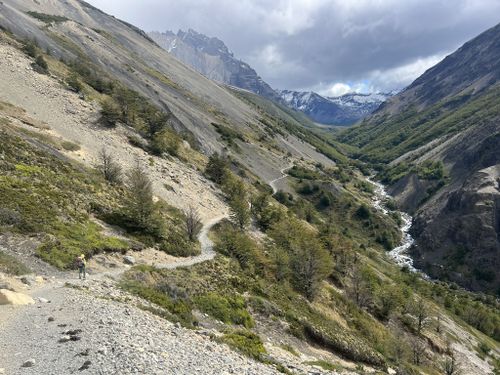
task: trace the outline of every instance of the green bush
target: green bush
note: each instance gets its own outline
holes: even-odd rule
[[[167,153],[174,156],[177,156],[181,142],[181,138],[177,134],[172,131],[168,129],[163,129],[153,135],[150,143],[151,149],[155,154],[160,155],[164,153]]]
[[[168,311],[171,315],[166,317],[170,320],[181,323],[187,327],[193,327],[196,321],[192,314],[192,309],[191,304],[188,300],[180,299],[174,300],[166,293],[158,288],[148,286],[133,280],[125,280],[120,285],[123,289],[144,299]]]
[[[262,356],[267,353],[259,336],[249,331],[242,330],[238,330],[228,333],[223,336],[221,341],[227,344],[231,347],[250,357],[258,360],[262,359]]]
[[[43,74],[47,74],[48,72],[48,65],[42,55],[38,55],[35,60],[35,61],[32,65],[33,69],[39,73]]]
[[[169,233],[167,234],[165,239],[160,244],[160,250],[161,250],[171,255],[179,257],[184,257],[195,256],[200,254],[200,249],[196,242],[190,241],[186,234],[170,229]]]
[[[118,106],[110,99],[106,99],[101,102],[101,109],[100,113],[101,117],[101,121],[104,125],[108,127],[112,127],[116,126],[116,124],[121,118],[121,112]]]
[[[76,73],[72,73],[67,77],[66,82],[66,83],[71,90],[78,93],[82,91],[83,87],[83,86],[79,79],[77,74]]]
[[[210,293],[197,297],[194,301],[195,305],[203,312],[224,323],[227,323],[241,325],[247,328],[253,328],[254,323],[252,318],[246,309],[245,299],[239,296],[224,296],[214,293]]]
[[[101,252],[117,252],[126,251],[129,247],[128,242],[116,238],[103,236],[100,232],[100,228],[97,224],[90,222],[85,223],[65,224],[58,224],[55,231],[56,237],[53,239],[48,239],[38,248],[36,252],[39,257],[49,263],[61,269],[72,269],[75,265],[75,259],[81,254],[85,254],[87,258]]]

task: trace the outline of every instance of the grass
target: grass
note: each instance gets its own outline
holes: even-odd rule
[[[80,145],[77,144],[69,141],[62,141],[61,144],[61,146],[64,150],[69,151],[78,151],[81,149]]]
[[[12,275],[17,276],[28,274],[31,272],[30,269],[20,262],[14,257],[9,255],[4,252],[0,251],[0,272]]]

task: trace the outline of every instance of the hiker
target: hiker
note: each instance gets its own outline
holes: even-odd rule
[[[79,279],[82,279],[82,275],[83,275],[83,279],[86,279],[86,261],[85,256],[86,255],[82,254],[77,258],[77,262],[76,262],[79,269]]]

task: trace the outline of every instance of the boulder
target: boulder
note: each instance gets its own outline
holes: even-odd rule
[[[136,262],[134,257],[132,256],[124,256],[123,259],[124,263],[130,265],[134,265]]]
[[[0,305],[24,305],[33,304],[36,302],[31,297],[25,294],[11,291],[6,289],[0,289]]]

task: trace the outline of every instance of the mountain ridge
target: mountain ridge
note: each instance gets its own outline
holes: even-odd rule
[[[451,280],[474,290],[481,290],[496,294],[500,292],[500,278],[497,271],[500,266],[500,226],[497,219],[500,213],[500,190],[494,181],[500,161],[500,107],[496,99],[500,92],[500,23],[477,36],[423,74],[399,94],[390,99],[359,125],[344,132],[337,139],[358,147],[357,156],[384,169],[381,175],[402,207],[415,213],[414,232],[417,244],[413,249],[417,264],[432,276]]]

